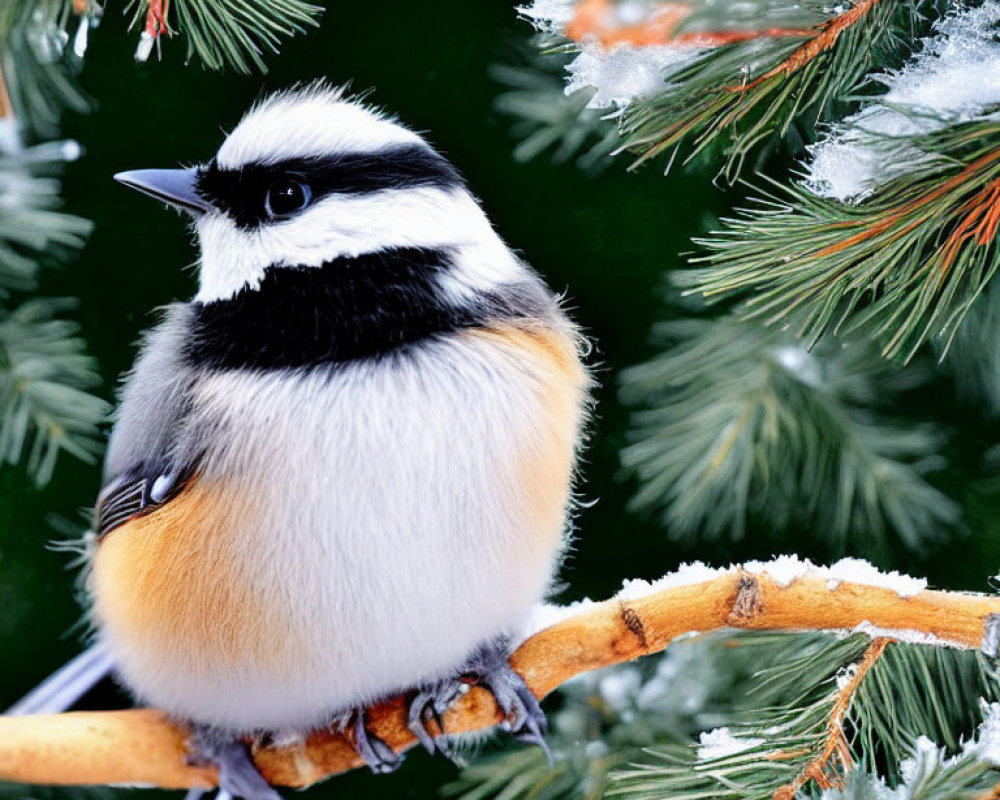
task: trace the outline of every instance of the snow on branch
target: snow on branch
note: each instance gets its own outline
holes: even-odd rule
[[[871,80],[884,85],[887,91],[833,128],[821,142],[810,147],[811,159],[807,166],[806,186],[817,195],[845,202],[858,202],[895,177],[912,172],[916,166],[935,157],[915,144],[914,139],[957,124],[993,119],[1000,104],[1000,42],[997,37],[997,26],[1000,22],[1000,2],[989,0],[976,8],[959,8],[935,23],[934,34],[923,41],[923,49],[900,70],[876,74]]]
[[[601,603],[584,602],[565,608],[548,607],[532,621],[510,663],[540,698],[576,675],[664,650],[677,636],[726,628],[786,631],[861,631],[873,637],[996,652],[1000,597],[926,590],[924,582],[894,573],[882,574],[863,561],[848,558],[830,567],[818,567],[792,556],[715,570],[699,563],[686,565],[655,582],[628,581],[619,594]],[[213,786],[217,778],[212,769],[188,764],[185,729],[154,709],[0,718],[0,780],[52,784],[143,784],[169,788]],[[275,785],[301,787],[362,764],[349,741],[339,734],[320,730],[298,745],[254,747],[254,759],[266,778]],[[475,687],[443,716],[444,731],[455,733],[491,727],[502,720],[489,692]],[[406,726],[405,697],[401,695],[378,705],[369,714],[371,730],[400,752],[416,743]]]
[[[677,3],[646,4],[637,2],[613,4],[605,0],[584,0],[578,3],[565,0],[535,0],[532,6],[519,8],[519,13],[542,32],[562,36],[578,43],[579,53],[566,67],[568,78],[565,90],[567,95],[592,87],[594,91],[587,104],[589,108],[622,108],[636,99],[662,90],[670,75],[700,58],[704,43],[674,40],[678,24],[692,11],[690,6]]]

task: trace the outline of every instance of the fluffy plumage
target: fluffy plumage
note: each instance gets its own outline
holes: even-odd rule
[[[546,592],[563,550],[574,460],[585,415],[589,378],[578,357],[580,336],[537,276],[504,245],[455,169],[413,132],[328,88],[312,87],[265,100],[237,126],[195,182],[209,210],[197,217],[201,285],[193,302],[174,304],[146,342],[124,388],[105,467],[104,516],[117,514],[95,553],[91,583],[95,619],[127,685],[141,698],[183,718],[233,731],[306,729],[394,692],[455,676],[479,647],[512,632]],[[292,180],[308,201],[292,214],[269,217],[269,193]],[[141,485],[142,504],[119,500]]]

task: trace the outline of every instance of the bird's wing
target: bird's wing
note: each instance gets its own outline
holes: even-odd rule
[[[104,469],[105,485],[98,498],[95,523],[97,534],[101,536],[137,516],[149,513],[168,502],[178,494],[193,471],[193,462],[184,441],[191,391],[194,377],[183,356],[189,336],[190,305],[176,304],[168,307],[163,322],[145,336],[139,357],[124,382]]]
[[[132,519],[152,512],[178,495],[185,485],[190,470],[157,469],[140,466],[115,479],[104,488],[99,496],[95,514],[95,531],[100,538]]]

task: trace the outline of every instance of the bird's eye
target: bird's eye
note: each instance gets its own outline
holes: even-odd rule
[[[270,187],[265,198],[265,209],[270,218],[283,218],[291,215],[307,206],[311,198],[311,192],[308,185],[293,179],[281,179]]]

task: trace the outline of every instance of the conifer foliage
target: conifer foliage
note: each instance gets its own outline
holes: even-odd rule
[[[28,42],[33,58],[49,65],[65,59],[77,67],[88,50],[91,29],[99,27],[108,9],[128,13],[128,28],[137,36],[136,61],[145,62],[155,50],[159,58],[165,40],[182,37],[186,42],[186,61],[196,60],[209,69],[220,70],[228,67],[247,74],[253,69],[266,71],[265,53],[276,54],[282,41],[316,26],[323,7],[299,0],[126,0],[103,2],[96,0],[41,0],[31,3],[20,0],[9,0],[7,6],[28,18],[32,41]],[[60,99],[67,100],[67,92],[61,92]],[[43,93],[32,93],[34,97],[43,98]]]
[[[39,270],[45,261],[67,258],[82,246],[91,227],[88,221],[60,212],[60,166],[80,156],[80,147],[74,141],[48,141],[29,146],[26,141],[55,132],[61,105],[84,105],[70,78],[54,63],[55,55],[49,48],[50,9],[47,5],[13,1],[0,8],[0,35],[4,44],[0,74],[0,459],[7,464],[24,463],[39,484],[50,479],[58,454],[64,451],[91,461],[101,448],[98,426],[107,413],[106,403],[91,393],[100,381],[93,360],[87,355],[76,325],[65,317],[73,305],[73,300],[25,297],[36,289]]]
[[[994,378],[990,344],[999,333],[990,284],[997,269],[998,179],[997,111],[1000,107],[1000,6],[993,0],[972,6],[911,3],[658,2],[653,0],[540,0],[519,10],[536,29],[535,67],[519,67],[517,85],[501,95],[498,107],[517,116],[523,155],[535,155],[556,143],[561,159],[584,150],[587,166],[658,164],[726,184],[743,179],[750,198],[694,242],[689,267],[667,273],[674,292],[669,321],[653,329],[662,355],[622,373],[621,399],[636,409],[623,463],[640,481],[633,507],[659,515],[672,537],[692,539],[724,533],[737,538],[754,519],[775,531],[789,530],[816,510],[831,551],[882,535],[916,549],[961,523],[954,499],[934,487],[934,474],[947,469],[949,428],[920,411],[921,386],[944,379],[964,398],[987,398],[974,411],[989,422]]]

